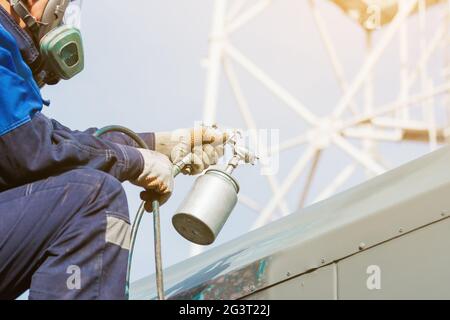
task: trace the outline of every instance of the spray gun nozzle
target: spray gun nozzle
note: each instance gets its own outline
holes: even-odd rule
[[[241,129],[237,129],[230,130],[228,141],[227,139],[226,144],[231,146],[233,154],[233,157],[238,157],[240,161],[250,164],[254,165],[259,158],[258,156],[248,148],[238,144],[243,138],[243,134]],[[234,161],[233,158],[230,162]]]

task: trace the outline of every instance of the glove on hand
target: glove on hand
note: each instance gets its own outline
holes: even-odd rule
[[[195,175],[200,173],[206,169],[211,165],[217,164],[218,160],[223,156],[224,150],[224,145],[228,138],[227,134],[216,128],[212,127],[201,126],[193,129],[179,129],[172,132],[161,132],[155,134],[156,150],[168,156],[174,164],[190,153],[193,153],[192,163],[183,169],[181,173]]]
[[[158,200],[162,206],[170,197],[173,191],[174,181],[172,170],[173,166],[168,157],[158,152],[144,149],[137,148],[143,157],[144,161],[144,169],[137,179],[130,182],[138,186],[143,187],[146,191],[141,194],[141,198],[149,202],[145,207],[147,211],[151,211],[151,200]]]

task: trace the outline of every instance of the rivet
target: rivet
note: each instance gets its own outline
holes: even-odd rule
[[[399,233],[403,233],[403,228],[399,228]]]
[[[326,263],[325,262],[325,258],[322,258],[321,261],[322,264]]]
[[[364,242],[361,242],[359,245],[359,250],[363,250],[365,247],[366,246]]]
[[[291,275],[290,271],[289,273],[288,271],[286,274],[287,277],[290,277]]]

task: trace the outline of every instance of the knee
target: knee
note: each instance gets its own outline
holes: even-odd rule
[[[125,197],[125,192],[121,182],[111,175],[107,173],[97,170],[92,170],[92,172],[87,173],[93,177],[93,181],[97,189],[101,195],[109,197]]]

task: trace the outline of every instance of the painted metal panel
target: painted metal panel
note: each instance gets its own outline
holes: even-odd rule
[[[250,295],[244,298],[247,300],[295,300],[329,300],[337,298],[337,283],[336,264],[331,264],[326,266],[286,281]]]
[[[384,243],[338,262],[338,299],[450,299],[450,219],[445,219]]]

